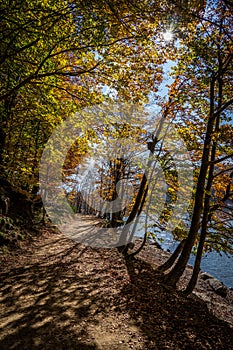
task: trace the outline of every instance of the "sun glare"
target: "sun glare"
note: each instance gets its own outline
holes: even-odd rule
[[[168,30],[169,31],[167,31],[164,33],[163,34],[164,40],[167,41],[171,41],[173,38],[173,33],[172,32]]]

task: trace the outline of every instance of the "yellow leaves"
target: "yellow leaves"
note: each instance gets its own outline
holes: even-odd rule
[[[173,235],[175,240],[181,241],[182,240],[186,238],[187,238],[188,233],[188,229],[182,222],[181,225],[176,227],[172,232]]]
[[[31,169],[25,168],[27,167],[22,167],[21,170],[24,174],[31,174]]]

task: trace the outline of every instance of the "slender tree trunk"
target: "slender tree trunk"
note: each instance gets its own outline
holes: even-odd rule
[[[114,162],[113,169],[113,184],[112,182],[113,190],[113,194],[111,200],[113,201],[117,198],[119,194],[117,194],[116,189],[117,184],[122,178],[125,174],[124,167],[124,161],[121,157],[120,159],[116,159]],[[111,222],[111,227],[117,227],[121,225],[123,221],[122,220],[121,214],[121,210],[115,212],[114,208],[114,204],[113,207]],[[121,195],[123,194],[122,192]]]
[[[196,189],[194,208],[189,233],[180,256],[176,264],[173,268],[165,277],[165,282],[174,288],[182,275],[185,269],[199,230],[200,222],[203,209],[203,202],[205,186],[205,182],[209,164],[210,149],[211,145],[214,126],[216,118],[214,111],[214,88],[216,79],[212,78],[210,85],[210,113],[208,121],[204,144],[201,163],[201,166]]]
[[[204,208],[202,220],[201,231],[199,243],[193,271],[192,276],[186,289],[184,294],[188,295],[191,294],[197,282],[198,277],[200,270],[200,268],[202,257],[204,246],[206,239],[209,217],[210,208],[211,192],[213,183],[214,175],[214,163],[216,155],[217,145],[217,141],[215,140],[212,147],[211,154],[211,161],[208,174],[208,178],[205,193]],[[222,93],[223,89],[222,72],[222,60],[219,54],[219,67],[218,90],[218,111],[222,105]],[[220,119],[220,115],[218,115],[216,121],[215,132],[217,133],[219,130]],[[219,50],[220,53],[220,47]]]
[[[145,190],[144,195],[142,199],[142,201],[137,215],[136,222],[135,222],[133,230],[130,236],[130,242],[133,237],[135,232],[139,217],[142,210],[147,196],[148,190],[148,185]],[[142,250],[146,243],[147,235],[147,231],[146,233],[145,231],[144,236],[141,246],[134,252],[129,255],[131,257],[133,257],[140,253],[141,249]],[[128,250],[128,246],[127,244],[123,251],[123,253],[127,255]]]
[[[138,212],[144,197],[146,191],[146,195],[147,193],[148,188],[147,173],[144,173],[140,186],[139,191],[138,191],[134,205],[126,222],[119,239],[119,242],[121,246],[118,247],[119,251],[122,251],[127,241],[127,235],[129,230],[129,226],[128,224],[132,223],[136,216]],[[148,148],[153,156],[155,149],[155,147],[159,140],[159,136],[163,127],[164,123],[165,120],[169,110],[169,108],[168,107],[165,111],[163,116],[160,121],[157,131],[156,130],[156,135],[152,136],[152,142],[148,142]],[[150,167],[153,161],[149,159],[146,167]],[[144,200],[145,201],[146,197]]]
[[[147,174],[144,173],[143,176],[138,193],[137,194],[135,202],[126,222],[119,239],[119,243],[122,245],[118,248],[121,252],[127,242],[127,235],[129,230],[129,226],[128,224],[132,223],[136,216],[141,206],[143,200],[144,203],[145,201],[145,193],[147,193],[148,184],[147,179]],[[154,138],[153,143],[150,150],[153,155],[155,148],[157,141],[159,140],[156,138]],[[147,165],[150,166],[151,164],[151,160],[149,160]]]
[[[118,247],[119,251],[123,250],[127,242],[127,235],[129,230],[129,226],[128,224],[132,223],[136,216],[143,200],[146,191],[146,195],[147,193],[147,184],[148,186],[147,177],[147,173],[144,173],[140,186],[139,190],[137,194],[135,202],[132,210],[126,222],[121,234],[119,238],[119,242],[120,246]],[[167,107],[161,119],[157,131],[156,129],[156,134],[152,136],[152,142],[148,142],[148,148],[153,156],[155,149],[155,147],[159,140],[159,136],[163,127],[166,118],[169,111],[169,107]],[[149,159],[146,167],[150,167],[153,161]]]
[[[12,109],[14,105],[15,102],[14,101],[15,96],[11,97],[10,97],[4,101],[2,108],[0,119],[0,170],[1,178],[2,176],[5,180],[5,171],[3,165],[3,153],[5,149],[6,143],[6,136],[5,129],[7,125],[7,123],[12,113]]]
[[[158,272],[164,272],[173,266],[174,263],[178,257],[184,246],[186,240],[185,239],[181,241],[173,253],[170,257],[164,264],[160,265],[157,269]]]

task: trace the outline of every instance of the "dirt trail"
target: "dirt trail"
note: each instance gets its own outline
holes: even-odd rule
[[[144,258],[127,264],[116,249],[93,248],[76,243],[60,234],[52,234],[45,231],[43,235],[28,246],[24,246],[20,252],[10,257],[3,258],[1,262],[0,308],[0,349],[31,350],[35,349],[46,350],[73,349],[82,350],[114,350],[141,349],[145,350],[154,349],[233,349],[232,341],[233,329],[227,324],[209,313],[205,303],[193,297],[186,300],[179,295],[168,290],[159,280],[150,264]],[[143,253],[148,255],[148,250]]]

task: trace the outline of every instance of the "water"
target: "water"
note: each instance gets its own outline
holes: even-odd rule
[[[211,274],[212,275],[222,282],[227,286],[233,288],[233,256],[228,257],[225,253],[221,253],[221,257],[217,252],[209,252],[204,255],[202,259],[201,266],[201,270]],[[172,252],[174,251],[178,244],[173,238],[172,234],[169,233],[165,231],[157,235],[157,237],[163,239],[161,245],[164,250],[168,250]],[[194,265],[195,257],[194,255],[190,255],[189,264],[193,266]]]
[[[221,256],[216,252],[212,252],[205,254],[202,259],[201,265],[201,269],[209,273],[221,281],[227,286],[233,288],[233,256],[228,256],[224,253],[223,252]],[[190,264],[193,265],[195,257],[191,255],[190,260]]]

